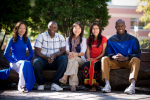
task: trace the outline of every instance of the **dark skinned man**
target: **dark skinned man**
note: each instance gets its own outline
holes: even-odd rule
[[[124,93],[130,94],[134,94],[135,92],[135,83],[137,79],[138,73],[140,66],[140,60],[139,60],[141,52],[140,49],[139,43],[137,38],[127,33],[128,32],[124,29],[126,28],[125,23],[123,20],[120,19],[116,21],[116,25],[115,27],[117,32],[118,33],[108,39],[107,44],[106,50],[105,51],[105,55],[107,55],[103,57],[101,62],[102,64],[102,80],[104,80],[106,84],[105,83],[105,87],[102,90],[103,93],[106,93],[111,92],[111,87],[109,81],[109,73],[111,69],[125,68],[130,69],[131,69],[129,77],[129,82],[132,84],[127,88],[125,89]],[[121,79],[120,81],[122,81]]]
[[[68,60],[66,56],[62,55],[65,53],[65,40],[63,36],[57,33],[57,31],[58,27],[56,22],[54,21],[50,21],[48,24],[48,31],[40,34],[37,38],[34,45],[35,49],[35,53],[36,57],[33,62],[34,70],[35,75],[38,86],[37,90],[44,90],[44,85],[45,81],[43,76],[42,74],[42,70],[50,69],[51,70],[57,70],[55,75],[52,81],[51,90],[60,91],[61,91],[64,89],[59,86],[59,80],[63,75],[66,70]],[[51,74],[50,72],[49,74]]]

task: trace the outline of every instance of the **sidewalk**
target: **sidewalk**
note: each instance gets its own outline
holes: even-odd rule
[[[47,88],[43,91],[37,91],[34,87],[34,90],[33,90],[28,93],[22,93],[18,91],[15,89],[0,90],[0,100],[55,100],[69,100],[67,99],[74,100],[132,100],[130,99],[139,100],[150,100],[150,91],[149,87],[147,91],[137,90],[136,88],[136,94],[130,95],[122,93],[125,91],[113,91],[110,93],[101,93],[101,91],[99,90],[96,92],[90,92],[83,89],[79,89],[75,92],[71,92],[70,89],[66,88],[65,87],[64,91],[60,92],[51,91],[50,88]]]

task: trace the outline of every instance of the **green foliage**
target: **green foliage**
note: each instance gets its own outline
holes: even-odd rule
[[[150,21],[150,0],[140,0],[140,3],[139,1],[138,6],[136,10],[138,12],[143,12],[144,13],[142,17],[139,19],[143,22],[147,22]],[[150,22],[148,23],[147,24],[143,29],[150,29]],[[142,2],[146,2],[148,3],[144,6],[139,4]],[[149,35],[150,37],[150,32]]]
[[[54,0],[35,0],[35,4],[33,7],[31,13],[32,11],[31,17],[36,26],[38,26],[34,28],[41,30],[45,30],[49,21],[53,20],[57,22],[59,31],[63,33],[64,36],[69,36],[70,27],[71,27],[74,22],[79,21],[81,22],[83,26],[93,22],[99,22],[102,28],[103,29],[108,23],[108,19],[111,17],[108,15],[107,2],[110,0],[58,0],[60,1]]]
[[[141,41],[140,40],[140,45],[141,49],[149,49],[150,51],[150,40],[144,39]]]
[[[5,35],[4,33],[3,39],[0,45],[0,49],[1,48],[5,39],[6,35],[7,33],[7,35],[12,33],[14,27],[18,21],[24,21],[27,25],[26,21],[29,17],[30,14],[29,13],[30,8],[31,8],[30,4],[30,0],[3,0],[2,2],[1,0],[0,7],[0,33],[3,29],[5,31]]]
[[[7,34],[10,34],[13,30],[15,24],[19,21],[27,21],[25,20],[29,18],[29,9],[31,8],[30,5],[30,0],[3,0],[0,4],[0,16],[1,14],[0,21],[0,32],[3,29],[5,29],[5,32],[7,32]]]

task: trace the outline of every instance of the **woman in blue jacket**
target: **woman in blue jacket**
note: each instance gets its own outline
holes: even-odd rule
[[[27,36],[27,28],[26,24],[20,21],[16,24],[16,25],[13,31],[14,31],[13,37],[10,39],[8,44],[5,50],[4,55],[9,62],[10,69],[12,69],[16,71],[19,75],[18,90],[25,93],[31,90],[32,90],[33,87],[35,83],[35,78],[33,69],[32,65],[30,61],[31,60],[33,56],[33,52],[30,41]],[[26,54],[26,50],[28,47],[29,52],[29,56],[27,58]],[[4,76],[4,74],[2,78],[2,75],[0,78],[3,79],[7,78],[8,76],[9,75]],[[9,54],[10,48],[12,51],[12,56]],[[8,72],[5,74],[9,74]]]

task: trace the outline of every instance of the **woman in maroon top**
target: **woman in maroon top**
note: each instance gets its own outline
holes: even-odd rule
[[[101,35],[101,30],[102,32],[100,25],[96,22],[95,22],[91,24],[90,29],[90,33],[89,37],[87,41],[87,48],[86,55],[87,59],[86,60],[87,62],[82,66],[82,70],[84,77],[84,83],[85,87],[88,87],[90,91],[96,91],[99,86],[100,75],[99,72],[101,69],[101,63],[100,59],[104,56],[105,50],[107,43],[107,38]]]

